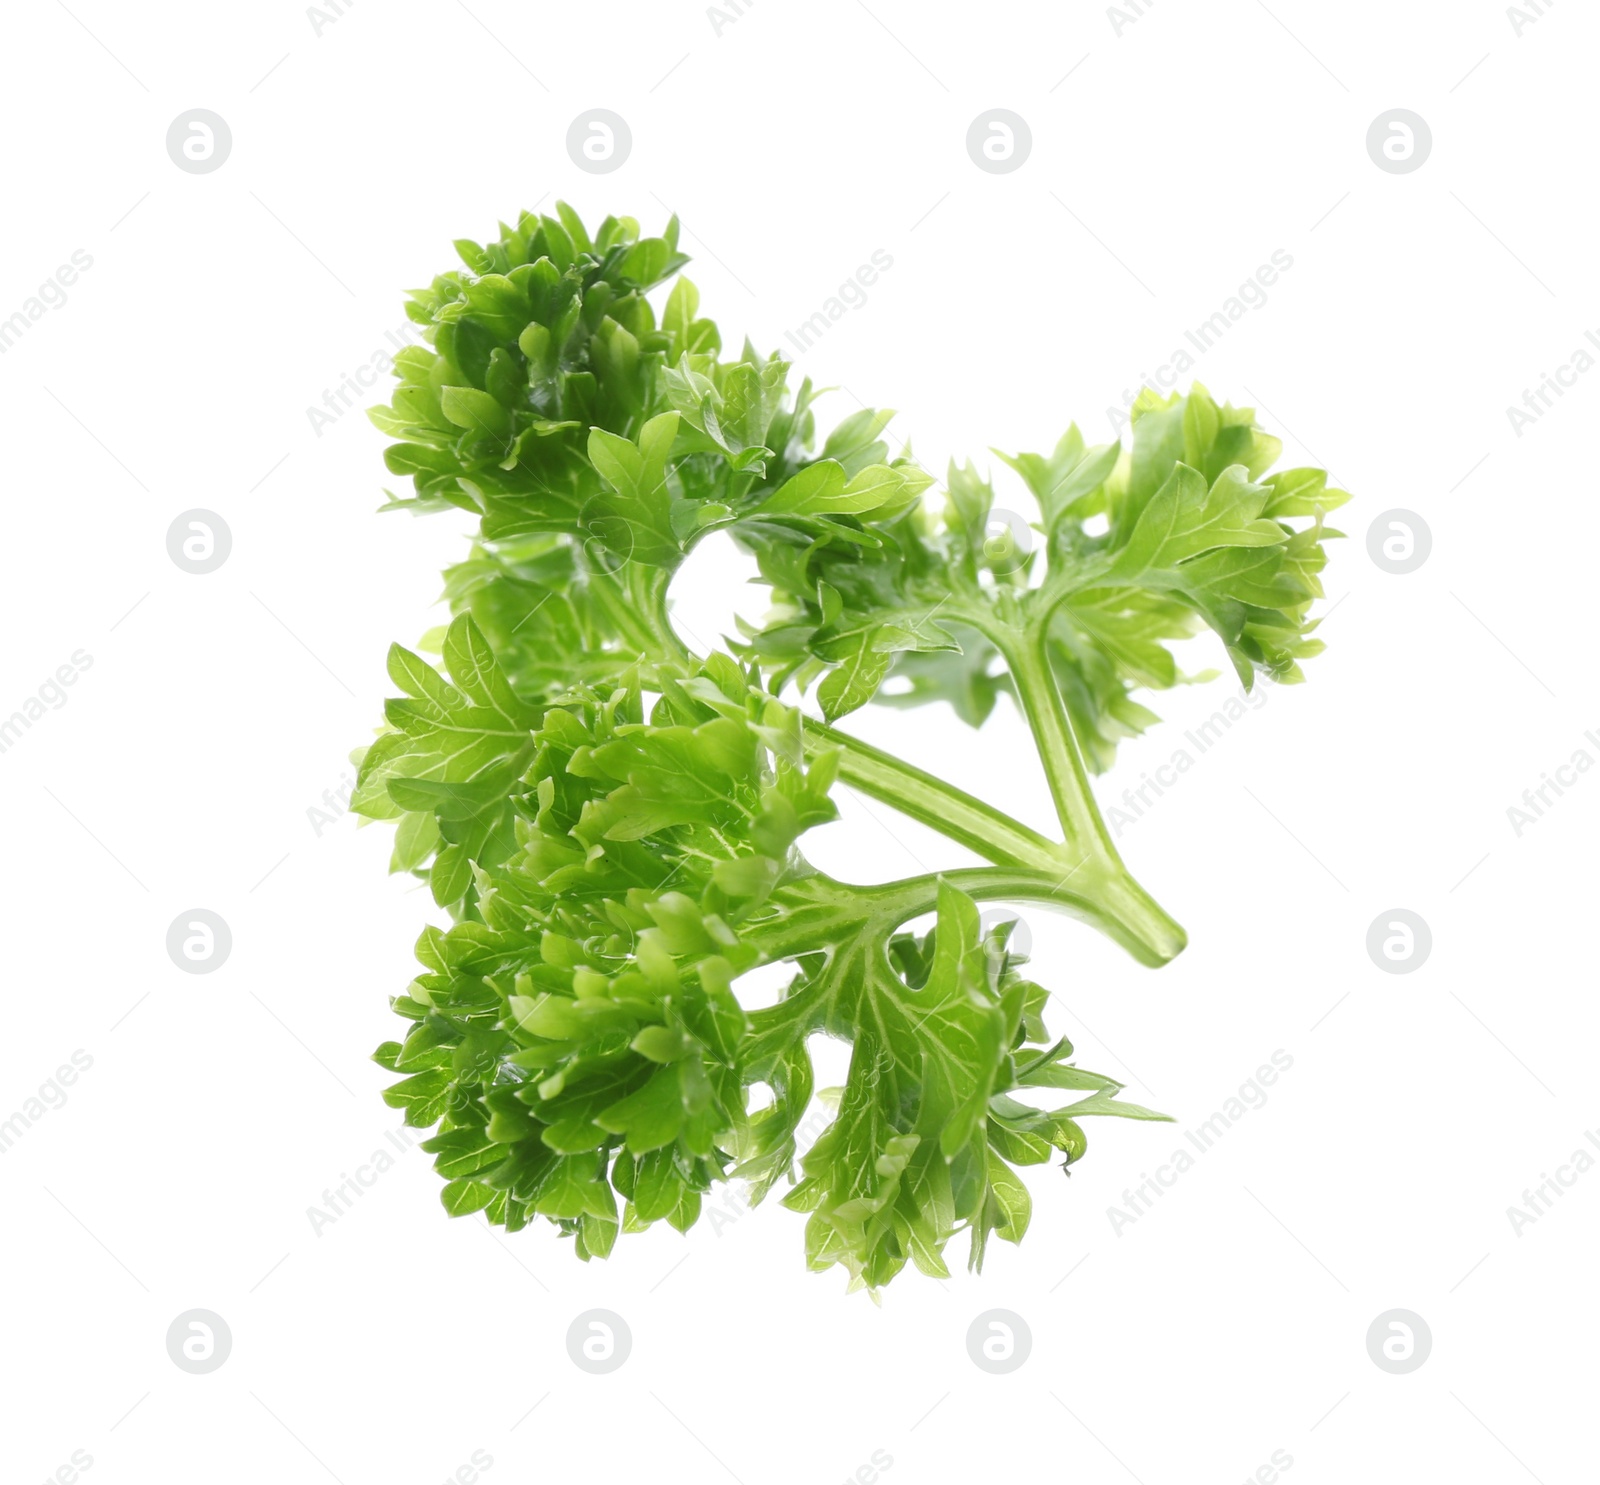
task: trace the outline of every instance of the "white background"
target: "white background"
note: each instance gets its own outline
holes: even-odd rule
[[[94,1066],[5,1152],[0,1477],[34,1483],[86,1450],[91,1482],[311,1481],[435,1485],[485,1450],[489,1479],[844,1481],[884,1450],[887,1480],[1244,1481],[1285,1450],[1290,1482],[1592,1480],[1597,1172],[1517,1235],[1506,1213],[1594,1129],[1593,772],[1518,838],[1505,811],[1600,728],[1592,643],[1595,373],[1518,436],[1505,411],[1600,329],[1594,274],[1594,13],[1565,3],[1518,32],[1500,3],[1160,2],[1119,27],[1100,5],[755,4],[719,28],[700,4],[360,3],[318,28],[299,5],[17,0],[5,10],[3,320],[80,248],[94,266],[4,353],[6,618],[0,714],[10,714],[80,648],[93,665],[0,759],[8,919],[0,1119],[19,1109],[80,1048]],[[439,622],[437,570],[462,553],[464,520],[380,516],[382,438],[354,411],[317,436],[306,411],[402,323],[401,292],[454,263],[449,241],[562,197],[587,216],[681,214],[694,277],[727,342],[776,347],[878,248],[894,266],[801,360],[837,420],[860,400],[893,407],[923,461],[1051,445],[1071,417],[1103,440],[1107,415],[1278,248],[1294,265],[1195,371],[1355,493],[1326,579],[1332,613],[1306,687],[1274,691],[1121,839],[1128,862],[1192,935],[1184,957],[1152,974],[1079,925],[1032,914],[1036,974],[1059,994],[1051,1024],[1178,1125],[1098,1124],[1073,1179],[1034,1169],[1034,1228],[979,1278],[903,1276],[878,1306],[802,1266],[802,1217],[777,1207],[620,1241],[612,1261],[584,1266],[544,1227],[508,1239],[443,1214],[426,1156],[410,1153],[319,1237],[306,1213],[397,1126],[369,1051],[389,1035],[427,895],[386,874],[387,832],[308,819],[379,717],[385,647]],[[940,711],[859,714],[856,729],[1042,823],[1049,809],[1031,749],[1007,703],[980,735]],[[807,847],[820,865],[868,880],[960,860],[916,828],[845,798],[845,817]],[[1117,1235],[1106,1212],[1280,1048],[1294,1066],[1156,1206]],[[709,641],[754,594],[726,554],[706,553],[678,581],[685,630]],[[1158,698],[1166,723],[1120,757],[1104,800],[1168,758],[1232,683]],[[568,124],[594,106],[628,119],[634,151],[614,175],[585,175],[565,153]],[[214,975],[181,974],[164,950],[168,923],[195,906],[224,916],[234,948]],[[1423,915],[1435,943],[1416,974],[1384,975],[1365,952],[1368,924],[1395,906]],[[567,1325],[594,1307],[626,1317],[634,1351],[620,1371],[592,1377],[567,1359]],[[967,125],[995,106],[1029,121],[1033,154],[1013,174],[984,174],[965,153]],[[167,1359],[167,1325],[192,1307],[223,1315],[234,1339],[225,1367],[193,1377]],[[1367,557],[1367,527],[1395,506],[1423,515],[1435,546],[1419,572],[1392,577]],[[1385,174],[1366,154],[1368,124],[1398,106],[1429,121],[1433,154],[1415,174]],[[234,150],[215,174],[184,174],[165,153],[167,126],[196,107],[227,119]],[[225,516],[233,555],[202,578],[168,560],[166,528],[193,506]],[[968,1360],[967,1327],[991,1307],[1025,1317],[1033,1352],[1006,1377]],[[1427,1320],[1432,1355],[1404,1377],[1368,1359],[1367,1327],[1393,1307]]]

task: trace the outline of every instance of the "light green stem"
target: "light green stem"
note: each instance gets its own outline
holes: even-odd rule
[[[667,590],[671,575],[667,570],[631,562],[615,574],[597,573],[591,578],[589,590],[623,640],[644,659],[657,662],[669,658],[692,664],[692,658],[675,633],[666,614]]]
[[[1073,869],[1079,858],[1053,841],[983,801],[926,772],[833,727],[807,718],[805,725],[806,747],[812,753],[838,747],[841,755],[840,776],[846,783],[954,840],[997,865],[1031,866],[1045,871]]]
[[[1096,858],[1120,866],[1120,861],[1092,793],[1083,757],[1046,654],[1044,633],[996,628],[990,636],[1003,655],[1036,745],[1060,822],[1069,841]]]
[[[1176,956],[1187,943],[1185,932],[1145,891],[1123,865],[1092,792],[1086,765],[1047,654],[1048,618],[1021,629],[994,626],[989,635],[1006,660],[1014,686],[1036,744],[1068,846],[1076,849],[1094,883],[1093,890],[1104,913],[1133,933],[1142,947],[1132,950],[1144,963],[1161,964]]]
[[[784,910],[769,928],[756,921],[743,926],[741,935],[769,961],[793,957],[867,933],[885,938],[903,924],[936,909],[941,880],[978,901],[1034,902],[1095,926],[1147,966],[1156,967],[1170,960],[1183,947],[1183,933],[1125,874],[1114,878],[1101,867],[1086,866],[1074,874],[998,866],[932,873],[875,886],[846,885],[819,873],[780,888],[773,901]]]

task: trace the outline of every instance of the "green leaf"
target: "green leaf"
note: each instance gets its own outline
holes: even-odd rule
[[[670,565],[680,556],[680,546],[672,526],[670,497],[666,487],[665,469],[680,418],[676,412],[666,412],[646,422],[637,443],[599,428],[592,429],[588,440],[588,457],[611,491],[596,497],[584,522],[585,529],[619,557],[659,566]]]
[[[626,1135],[628,1149],[636,1155],[658,1149],[673,1141],[682,1129],[685,1118],[684,1102],[677,1067],[662,1067],[652,1075],[649,1081],[637,1092],[607,1108],[596,1118],[599,1125],[612,1132]]]
[[[496,1194],[492,1188],[469,1179],[457,1179],[448,1183],[441,1191],[441,1201],[450,1217],[459,1217],[483,1210],[494,1200]]]
[[[630,1044],[633,1050],[652,1061],[665,1064],[677,1061],[689,1053],[692,1044],[681,1031],[664,1026],[650,1026],[639,1032]]]
[[[1221,473],[1208,490],[1200,472],[1180,464],[1147,504],[1126,545],[1111,568],[1110,576],[1124,580],[1176,566],[1185,560],[1218,547],[1258,547],[1282,544],[1285,533],[1276,522],[1258,518],[1265,504],[1266,490],[1250,483],[1242,466],[1233,466]]]
[[[446,417],[457,426],[484,437],[504,437],[511,427],[510,415],[502,404],[487,393],[470,387],[448,387],[442,390],[440,405]]]
[[[1113,473],[1121,451],[1115,443],[1086,449],[1081,434],[1075,424],[1070,426],[1049,457],[1028,453],[1011,456],[995,451],[1001,459],[1020,474],[1039,503],[1047,530],[1054,529],[1061,518],[1074,515],[1085,516],[1097,513],[1100,503],[1093,498]]]
[[[889,667],[890,653],[874,648],[872,631],[861,633],[853,649],[823,680],[818,690],[818,700],[826,720],[832,722],[864,705],[873,698]]]
[[[1131,1103],[1118,1100],[1112,1090],[1103,1090],[1093,1094],[1088,1098],[1069,1105],[1062,1112],[1075,1120],[1088,1115],[1108,1115],[1140,1120],[1172,1122],[1171,1116]]]

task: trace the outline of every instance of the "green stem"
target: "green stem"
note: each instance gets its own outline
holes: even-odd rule
[[[1029,867],[1060,873],[1072,870],[1083,858],[987,803],[926,772],[837,729],[809,718],[805,721],[806,748],[811,754],[834,747],[841,751],[840,778],[863,793],[940,832],[997,865]]]
[[[1049,660],[1047,647],[1048,619],[1020,629],[995,624],[987,634],[1004,656],[1046,774],[1051,794],[1069,846],[1075,847],[1095,878],[1099,904],[1110,917],[1133,932],[1144,950],[1133,950],[1145,963],[1163,963],[1179,954],[1187,942],[1185,932],[1130,875],[1121,860],[1095,801],[1084,760]]]
[[[1044,629],[1017,630],[995,624],[988,636],[1002,653],[1038,750],[1057,813],[1068,840],[1101,861],[1122,865],[1093,796],[1084,761],[1047,655]]]
[[[806,718],[804,733],[808,754],[838,748],[841,780],[973,851],[994,866],[944,874],[953,883],[968,881],[990,898],[1040,901],[1098,926],[1142,963],[1156,967],[1175,957],[1186,945],[1186,934],[1124,869],[1094,801],[1080,751],[1045,654],[1042,627],[1035,635],[1000,625],[989,636],[1006,657],[1036,741],[1067,837],[1066,844],[1053,841],[971,794],[831,726]],[[629,569],[629,593],[637,607],[628,621],[646,620],[656,653],[693,662],[666,615],[666,596],[671,574],[661,569]],[[925,904],[906,913],[899,922],[931,909],[935,898],[924,884]],[[821,942],[837,941],[838,921]],[[847,888],[853,894],[888,890]],[[937,884],[937,876],[912,880]],[[1001,868],[1001,876],[983,874]]]
[[[1160,967],[1180,954],[1187,945],[1187,933],[1124,868],[1101,885],[1096,904],[1107,932],[1147,966]]]
[[[623,640],[646,659],[653,662],[674,659],[690,663],[691,657],[674,631],[666,615],[666,600],[671,574],[668,570],[631,562],[615,574],[596,573],[590,580],[590,590]]]
[[[784,911],[769,927],[758,921],[743,926],[742,935],[768,962],[808,953],[867,933],[885,938],[904,923],[936,909],[941,880],[978,901],[1035,902],[1085,922],[1106,933],[1142,963],[1155,967],[1168,961],[1183,947],[1183,934],[1133,882],[1108,875],[1103,867],[1088,865],[1073,873],[1006,867],[966,868],[914,877],[876,886],[847,885],[821,874],[803,878],[779,890],[774,900]]]

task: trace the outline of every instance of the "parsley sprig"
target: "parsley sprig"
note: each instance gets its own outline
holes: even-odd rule
[[[618,1234],[662,1221],[687,1230],[714,1182],[742,1177],[757,1201],[781,1181],[806,1222],[807,1261],[877,1289],[910,1263],[943,1276],[947,1241],[966,1230],[977,1267],[990,1237],[1020,1241],[1031,1207],[1016,1167],[1083,1155],[1085,1116],[1164,1117],[1120,1098],[1118,1082],[1077,1067],[1003,926],[983,931],[979,903],[1035,901],[1093,923],[1150,966],[1177,955],[1185,935],[1120,862],[1088,781],[1155,718],[1134,696],[1183,682],[1170,645],[1209,627],[1243,680],[1294,681],[1311,654],[1327,512],[1348,498],[1315,469],[1269,473],[1280,443],[1201,389],[1135,405],[1132,444],[1089,447],[1074,426],[1049,454],[1002,455],[1036,498],[1039,519],[1021,531],[996,521],[991,486],[968,464],[935,479],[882,438],[892,413],[863,409],[817,440],[811,383],[747,345],[729,359],[682,268],[676,218],[658,238],[615,216],[592,232],[564,205],[457,248],[464,265],[412,294],[408,309],[428,342],[399,354],[394,398],[371,417],[391,437],[387,466],[412,484],[386,508],[471,511],[479,526],[470,554],[445,574],[453,622],[427,639],[440,665],[394,646],[384,730],[362,757],[354,810],[397,823],[392,868],[424,877],[453,926],[422,931],[417,977],[393,1005],[410,1029],[375,1054],[398,1078],[385,1095],[428,1139],[450,1213],[480,1212],[511,1230],[548,1218],[588,1257],[609,1254]],[[963,789],[864,743],[836,725],[861,705],[945,702],[979,726],[1004,691],[1025,715],[1050,787],[1060,836],[1015,820]],[[882,884],[846,884],[811,867],[799,848],[805,832],[836,817],[829,793],[840,780],[968,847],[984,865]],[[670,621],[668,585],[697,541],[728,529],[772,591],[771,611],[722,650],[693,654]],[[827,1130],[802,1154],[796,1134],[817,1091],[808,1041],[821,1033],[851,1044],[850,1072]],[[740,974],[779,961],[794,974],[776,1005],[747,1011],[736,993]]]

